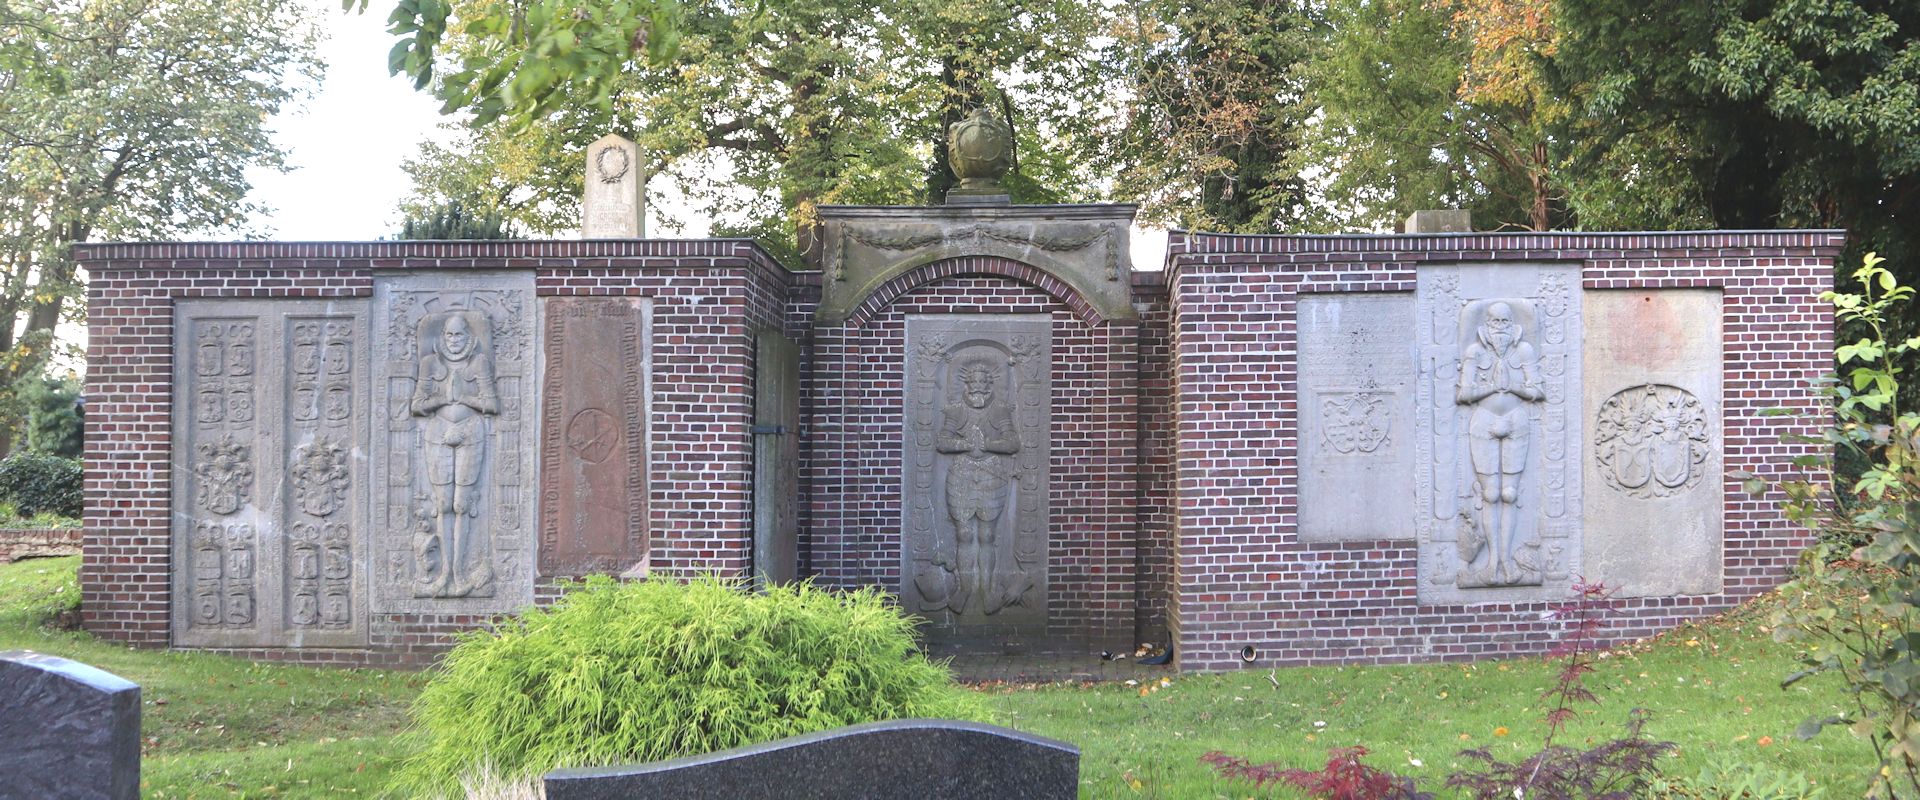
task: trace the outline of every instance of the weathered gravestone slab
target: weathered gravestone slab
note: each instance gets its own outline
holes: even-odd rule
[[[459,272],[394,274],[376,279],[373,306],[375,408],[382,421],[373,435],[373,518],[380,523],[380,574],[374,582],[376,607],[382,613],[488,614],[515,610],[532,603],[535,563],[537,412],[535,389],[538,353],[533,344],[536,310],[532,272]]]
[[[1302,541],[1413,539],[1413,488],[1408,478],[1413,472],[1413,359],[1414,297],[1410,294],[1340,294],[1304,296],[1298,301],[1300,510],[1299,536]]]
[[[88,665],[28,651],[0,651],[0,798],[59,800],[63,798],[138,798],[140,770],[140,690],[137,685]]]
[[[648,376],[651,371],[650,323],[652,308],[649,298],[550,298],[546,306],[546,365],[543,396],[542,507],[540,566],[543,576],[569,576],[598,573],[645,576],[648,564]]]
[[[1587,316],[1585,394],[1588,453],[1582,454],[1588,488],[1585,504],[1585,570],[1617,587],[1623,596],[1711,594],[1722,590],[1722,418],[1721,295],[1719,289],[1597,290],[1586,294]]]
[[[784,798],[788,800],[1064,800],[1078,796],[1078,750],[1074,745],[990,725],[942,720],[903,720],[856,725],[723,752],[633,766],[558,770],[545,777],[547,800],[595,800]]]
[[[1562,597],[1568,576],[1580,573],[1582,489],[1579,447],[1582,427],[1582,297],[1578,264],[1466,264],[1422,268],[1418,274],[1416,326],[1419,378],[1416,393],[1416,518],[1420,555],[1418,597],[1422,603],[1528,602]]]
[[[912,315],[907,322],[907,373],[902,500],[906,516],[902,595],[909,610],[930,620],[930,636],[944,642],[1032,633],[1045,626],[1048,578],[1051,320],[1048,315]]]
[[[175,360],[173,482],[174,642],[191,646],[359,646],[367,643],[367,438],[371,381],[364,353],[367,315],[365,301],[209,299],[179,301],[175,311],[180,354]]]

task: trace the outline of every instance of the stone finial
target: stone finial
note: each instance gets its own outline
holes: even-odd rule
[[[1005,202],[1006,190],[998,183],[1013,165],[1014,142],[1011,128],[984,108],[976,107],[964,118],[950,125],[947,132],[949,164],[960,184],[948,190],[949,203],[953,204],[956,198],[962,199],[960,204],[979,204],[997,196],[1000,202]]]
[[[587,147],[582,203],[583,215],[581,234],[585,239],[619,238],[643,238],[645,203],[643,174],[638,145],[623,137],[609,133]]]
[[[1418,210],[1409,215],[1403,224],[1403,232],[1409,234],[1442,233],[1463,233],[1472,232],[1470,211],[1458,209],[1446,209],[1444,210]]]

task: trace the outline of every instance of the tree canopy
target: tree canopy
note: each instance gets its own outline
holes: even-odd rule
[[[96,239],[134,240],[171,238],[191,231],[240,230],[256,207],[247,201],[247,167],[280,168],[283,153],[268,137],[265,120],[301,97],[300,77],[317,80],[316,33],[305,4],[295,0],[43,0],[25,5],[0,0],[0,320],[0,384],[9,387],[22,376],[37,374],[52,344],[55,324],[85,312],[72,301],[81,291],[69,245]]]

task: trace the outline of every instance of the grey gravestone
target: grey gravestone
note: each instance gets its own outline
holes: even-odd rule
[[[1415,333],[1420,361],[1415,403],[1416,522],[1420,554],[1418,597],[1422,603],[1521,602],[1564,597],[1566,578],[1581,571],[1582,471],[1578,462],[1583,423],[1580,265],[1576,264],[1446,265],[1419,270]]]
[[[138,798],[140,769],[140,690],[137,685],[88,665],[28,651],[0,651],[0,798],[33,798],[37,800],[68,798]]]
[[[535,560],[538,351],[532,342],[537,325],[532,272],[451,271],[378,276],[374,287],[374,402],[382,423],[373,435],[373,519],[380,524],[374,609],[382,613],[487,614],[516,610],[532,602]]]
[[[1721,465],[1721,295],[1718,289],[1599,290],[1586,294],[1585,383],[1587,453],[1582,454],[1588,489],[1585,502],[1585,570],[1617,588],[1622,596],[1659,596],[1715,593],[1722,589],[1722,517],[1724,488]]]
[[[930,620],[929,637],[949,640],[1000,637],[1045,629],[1048,581],[1051,319],[1050,315],[916,315],[908,318],[902,501],[906,519],[901,596],[909,611]]]
[[[1414,299],[1412,294],[1338,294],[1304,296],[1298,302],[1300,511],[1299,536],[1304,541],[1413,539],[1413,489],[1408,478],[1413,472],[1413,358]]]
[[[366,497],[370,378],[365,352],[367,334],[365,301],[210,299],[181,301],[176,309],[179,347],[174,384],[174,524],[174,642],[190,646],[364,646],[368,613]]]
[[[589,145],[586,152],[586,172],[582,203],[583,213],[582,238],[644,238],[644,183],[637,144],[617,135],[609,134]]]
[[[789,800],[1064,800],[1077,797],[1079,750],[1071,744],[984,724],[938,720],[904,720],[857,725],[717,753],[625,767],[556,770],[544,779],[547,800],[608,800],[782,798]]]

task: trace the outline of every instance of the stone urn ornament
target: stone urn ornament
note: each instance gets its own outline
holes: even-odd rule
[[[1003,195],[1007,192],[998,181],[1013,167],[1013,133],[1008,125],[995,117],[985,107],[975,107],[967,116],[949,126],[947,140],[950,168],[960,183],[949,191],[949,195]]]

